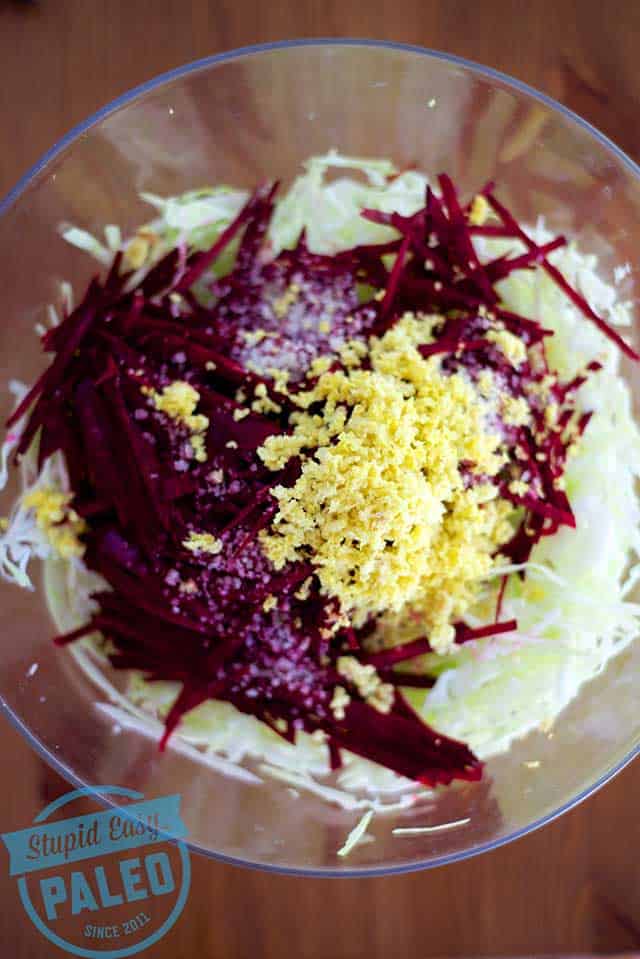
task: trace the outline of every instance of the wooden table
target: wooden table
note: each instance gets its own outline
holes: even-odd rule
[[[532,0],[527,5],[517,0],[393,0],[321,0],[216,0],[107,0],[42,0],[38,3],[0,1],[0,122],[4,131],[0,153],[0,193],[5,192],[28,166],[72,125],[131,86],[189,60],[239,45],[299,36],[367,36],[405,41],[447,50],[502,69],[550,93],[592,121],[640,160],[638,41],[640,34],[640,4],[631,0]],[[194,859],[192,892],[183,916],[163,942],[144,953],[150,957],[293,957],[349,959],[358,957],[507,955],[558,952],[613,952],[640,949],[640,823],[637,813],[640,763],[635,763],[599,794],[542,831],[489,855],[436,871],[384,879],[330,881],[275,877]],[[0,830],[23,828],[60,785],[5,721],[0,726],[3,789],[0,798]],[[1,874],[0,954],[17,959],[62,954],[42,940],[24,918],[14,886]]]

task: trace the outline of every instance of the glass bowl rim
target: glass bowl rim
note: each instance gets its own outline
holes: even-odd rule
[[[77,140],[116,111],[158,88],[213,66],[251,56],[303,47],[328,48],[332,47],[381,49],[419,55],[459,67],[486,80],[497,81],[502,85],[541,103],[583,129],[627,168],[636,178],[640,178],[640,166],[609,138],[588,121],[553,98],[526,83],[503,72],[457,55],[417,45],[385,40],[322,37],[296,39],[243,46],[195,60],[160,74],[126,91],[73,127],[36,161],[0,201],[0,217],[4,216],[43,170]],[[552,811],[515,831],[469,849],[464,849],[428,860],[395,865],[353,868],[345,867],[312,868],[277,865],[248,860],[205,848],[186,839],[181,840],[191,851],[226,864],[251,868],[271,873],[314,878],[363,878],[407,873],[461,861],[498,848],[522,837],[551,822],[592,795],[627,766],[640,752],[640,741],[628,753],[591,784]],[[109,786],[89,786],[43,745],[6,701],[0,695],[0,710],[36,753],[66,781],[89,792],[102,805],[115,808],[116,804],[108,795]]]

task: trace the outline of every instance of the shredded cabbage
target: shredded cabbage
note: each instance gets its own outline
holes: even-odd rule
[[[549,362],[567,379],[597,357],[604,367],[579,390],[580,407],[595,411],[576,456],[569,463],[565,479],[578,529],[564,528],[534,548],[524,581],[510,574],[502,617],[518,619],[518,631],[470,643],[430,663],[438,679],[430,691],[406,690],[406,695],[427,721],[446,734],[465,741],[482,760],[507,749],[514,739],[553,722],[587,680],[599,674],[639,633],[640,607],[627,598],[640,576],[640,564],[630,565],[630,558],[640,556],[639,505],[635,486],[640,470],[640,435],[632,417],[630,393],[618,370],[618,352],[599,330],[585,320],[543,271],[519,271],[503,281],[501,291],[506,307],[525,315],[537,315],[556,334],[547,340]],[[262,723],[225,702],[209,701],[185,716],[172,744],[233,775],[257,778],[239,765],[246,759],[263,761],[260,770],[349,809],[402,809],[429,792],[369,761],[346,753],[344,765],[330,785],[322,781],[329,771],[324,736],[300,734],[294,748]],[[277,206],[268,238],[274,252],[293,246],[304,228],[310,249],[325,253],[392,239],[396,232],[360,217],[362,207],[411,214],[423,206],[428,178],[414,170],[397,173],[390,161],[349,158],[334,152],[310,160]],[[18,502],[0,539],[0,575],[32,589],[26,566],[33,555],[46,560],[46,590],[53,615],[60,629],[71,629],[86,620],[97,579],[77,560],[63,563],[55,558],[33,518]],[[146,227],[158,239],[144,271],[179,242],[196,249],[209,246],[246,203],[247,192],[218,186],[168,198],[141,194],[157,213]],[[119,725],[129,724],[154,737],[179,690],[176,683],[147,683],[140,674],[132,673],[124,695],[109,682],[99,645],[89,637],[72,648],[73,655],[111,703],[99,705]],[[571,245],[552,254],[551,259],[612,324],[628,325],[631,313],[613,286],[599,277],[597,260]],[[105,263],[123,243],[119,228],[110,224],[105,230],[105,244],[73,226],[63,229],[63,238]],[[69,488],[63,461],[53,455],[38,476],[33,448],[21,463],[24,490],[53,483]],[[516,566],[495,570],[469,623],[480,626],[495,599],[499,575],[518,571]],[[477,250],[482,259],[514,251],[514,240],[476,239]],[[19,427],[9,434],[0,452],[0,488],[7,482],[7,461],[19,437]],[[341,853],[360,839],[369,821],[366,815],[351,833]],[[541,222],[531,233],[539,244],[551,238]],[[70,309],[71,292],[66,286],[63,308]],[[335,169],[343,171],[336,179],[327,175]],[[50,308],[50,322],[56,322],[57,312]]]
[[[365,840],[366,832],[373,816],[373,810],[368,810],[362,817],[353,829],[349,833],[343,846],[337,851],[337,855],[341,857],[347,857],[354,847]]]
[[[70,490],[65,462],[60,453],[56,453],[49,457],[39,472],[37,466],[37,443],[33,443],[20,464],[22,493],[13,506],[9,516],[4,519],[5,528],[0,538],[0,577],[32,591],[33,585],[28,573],[28,565],[33,556],[46,561],[51,555],[51,547],[44,532],[38,527],[33,511],[24,507],[23,501],[34,489],[54,487],[64,491]],[[8,480],[8,466],[10,458],[19,441],[26,416],[10,429],[0,450],[0,489],[4,488]],[[11,381],[9,387],[18,404],[29,390],[25,385],[17,381]],[[70,570],[77,570],[77,563],[70,563]]]
[[[640,607],[627,599],[628,589],[640,575],[636,562],[628,571],[631,558],[640,555],[640,507],[636,490],[640,467],[640,435],[632,416],[630,391],[618,371],[619,351],[593,324],[588,324],[543,271],[521,271],[504,280],[501,291],[506,307],[527,316],[535,312],[555,334],[546,341],[550,365],[568,380],[597,356],[604,366],[579,390],[580,407],[595,411],[575,457],[569,463],[566,474],[567,491],[576,519],[576,529],[562,528],[556,535],[541,540],[532,553],[525,580],[511,575],[503,604],[503,617],[518,619],[518,632],[477,642],[457,654],[419,705],[426,720],[445,733],[463,740],[483,759],[505,751],[514,740],[539,727],[550,726],[586,682],[601,673],[611,658],[637,638],[640,622]],[[568,279],[587,295],[594,307],[614,323],[629,322],[629,307],[617,301],[615,288],[598,277],[596,257],[583,255],[573,244],[549,257]],[[514,248],[514,243],[484,239],[476,245],[481,256],[495,256]],[[552,236],[539,224],[533,238],[544,243]]]

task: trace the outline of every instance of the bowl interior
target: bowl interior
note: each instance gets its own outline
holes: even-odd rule
[[[530,222],[543,213],[552,229],[576,235],[584,251],[598,253],[605,278],[617,264],[631,261],[640,240],[640,185],[633,165],[579,121],[506,79],[440,56],[386,45],[320,44],[287,46],[216,59],[142,91],[78,135],[31,178],[0,218],[0,260],[4,274],[5,322],[0,330],[1,379],[33,380],[44,364],[33,326],[44,318],[45,305],[59,301],[59,284],[64,278],[80,291],[96,268],[93,260],[62,242],[58,227],[66,221],[100,234],[107,223],[118,223],[125,234],[150,216],[138,193],[172,194],[207,184],[228,183],[246,188],[275,177],[289,183],[307,157],[334,147],[348,154],[391,158],[400,166],[414,165],[432,175],[446,169],[467,193],[493,178],[519,218]],[[346,860],[335,855],[361,813],[342,810],[270,778],[259,784],[235,781],[173,749],[160,754],[154,741],[133,730],[121,729],[95,707],[96,693],[68,654],[51,647],[53,626],[39,589],[32,593],[0,585],[4,624],[0,653],[0,696],[33,744],[72,781],[91,786],[114,784],[142,790],[149,796],[180,792],[191,844],[203,852],[267,867],[322,872],[395,870],[447,861],[512,837],[554,814],[594,787],[629,757],[640,741],[640,722],[634,692],[640,673],[640,648],[632,646],[579,695],[550,733],[534,733],[488,764],[484,782],[441,791],[416,808],[375,818],[369,830],[375,841],[358,846]],[[440,833],[394,836],[394,827],[427,826],[468,819],[465,825]],[[2,513],[6,513],[16,490],[15,481],[2,495]],[[623,293],[627,299],[638,296],[633,272]],[[10,396],[2,389],[3,414],[10,409]]]

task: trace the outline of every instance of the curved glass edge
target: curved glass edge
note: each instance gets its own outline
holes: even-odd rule
[[[640,754],[640,744],[637,744],[629,753],[605,772],[600,778],[564,803],[552,812],[513,832],[472,848],[427,860],[398,865],[355,868],[337,868],[317,869],[301,867],[274,865],[232,856],[204,848],[186,838],[181,840],[189,851],[224,864],[285,876],[304,876],[310,878],[370,878],[405,874],[457,863],[497,849],[513,841],[520,839],[549,824],[593,795],[617,775]],[[59,760],[35,736],[0,696],[0,713],[4,714],[12,725],[26,740],[31,749],[58,774],[73,786],[83,789],[105,808],[117,808],[117,804],[97,787],[82,781],[72,770]],[[171,836],[166,836],[168,841],[174,841]]]
[[[609,150],[636,176],[640,176],[640,166],[613,141],[592,124],[557,100],[522,81],[503,72],[456,55],[421,46],[390,41],[361,38],[306,38],[250,45],[199,59],[161,74],[133,88],[111,101],[70,130],[41,157],[0,201],[0,216],[4,215],[36,176],[54,159],[76,140],[99,122],[130,102],[171,82],[211,66],[262,53],[305,47],[344,47],[384,49],[427,56],[463,68],[484,78],[500,82],[540,102],[563,115],[584,129]]]
[[[585,130],[620,160],[636,177],[640,176],[640,166],[609,138],[589,122],[556,100],[526,83],[503,72],[456,55],[416,45],[363,38],[333,38],[329,37],[272,42],[247,46],[196,60],[161,74],[135,87],[116,98],[71,129],[30,168],[0,202],[0,217],[7,213],[35,177],[77,139],[114,112],[138,98],[171,82],[213,65],[267,52],[304,47],[345,47],[385,49],[427,56],[463,68],[484,78],[498,81],[540,102],[563,115]],[[187,840],[185,844],[190,851],[229,865],[244,867],[275,874],[321,878],[361,878],[403,874],[459,862],[496,849],[533,832],[574,808],[605,785],[640,754],[640,743],[592,784],[550,813],[512,833],[476,847],[426,861],[393,866],[352,869],[308,869],[304,867],[277,866],[230,856],[201,847]],[[0,696],[0,710],[36,753],[59,775],[74,786],[88,788],[97,801],[113,809],[117,805],[95,787],[85,783],[40,742]]]

